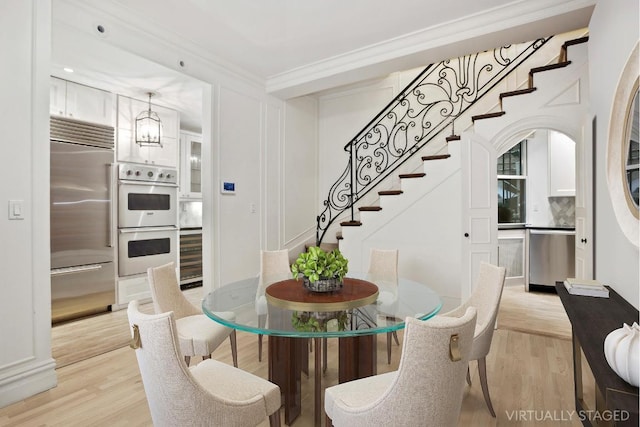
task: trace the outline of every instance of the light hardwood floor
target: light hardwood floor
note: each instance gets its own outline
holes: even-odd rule
[[[490,417],[483,399],[475,363],[471,363],[472,387],[466,385],[459,426],[522,426],[558,425],[558,417],[570,418],[568,414],[574,408],[571,357],[570,326],[556,295],[526,293],[521,289],[505,288],[496,331],[487,364],[490,391],[497,418]],[[59,365],[57,387],[0,410],[0,426],[150,426],[151,420],[134,352],[126,346],[129,336],[125,310],[53,327],[52,331],[53,347],[52,352]],[[239,367],[266,379],[267,375],[266,357],[261,363],[257,359],[257,339],[255,335],[238,332]],[[313,417],[313,371],[302,380],[303,413],[293,426],[300,427],[312,426]],[[394,345],[391,366],[386,363],[386,336],[380,335],[378,343],[378,373],[397,369],[401,350]],[[329,370],[323,378],[323,386],[337,383],[336,358],[329,357]],[[230,348],[227,341],[212,356],[231,365]],[[192,301],[198,301],[203,290],[196,288],[185,292]],[[336,354],[336,340],[329,340],[329,356]],[[581,425],[577,418],[566,420],[562,425]],[[153,307],[149,304],[142,307],[144,311],[151,312]]]

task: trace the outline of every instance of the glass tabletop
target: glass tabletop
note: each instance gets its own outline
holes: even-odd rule
[[[343,337],[375,334],[393,331],[403,328],[406,316],[425,320],[437,314],[442,306],[441,298],[425,284],[402,278],[388,278],[350,272],[346,277],[371,282],[377,286],[378,292],[374,302],[346,309],[332,310],[327,306],[307,311],[286,308],[281,301],[275,305],[265,290],[272,284],[277,285],[292,277],[255,277],[231,283],[215,290],[206,295],[202,302],[202,308],[205,314],[215,321],[232,328],[257,334],[307,338],[322,337]],[[296,282],[302,287],[302,280]]]

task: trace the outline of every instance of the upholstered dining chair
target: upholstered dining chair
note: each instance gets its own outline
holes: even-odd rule
[[[379,307],[380,312],[384,313],[386,308],[392,313],[394,304],[397,300],[398,266],[398,250],[394,249],[388,250],[371,248],[370,255],[368,273],[377,283],[383,283],[386,290],[380,292],[378,299]],[[392,337],[399,346],[398,334],[394,331],[387,333],[387,350],[388,364],[391,364]]]
[[[155,313],[158,314],[173,311],[176,321],[180,348],[188,366],[191,356],[201,356],[205,359],[209,358],[215,349],[228,337],[231,345],[233,364],[237,368],[237,350],[235,330],[226,327],[210,319],[198,308],[193,305],[181,292],[173,262],[157,267],[149,268],[147,272]],[[227,317],[231,320],[234,313],[228,313]],[[220,313],[221,318],[227,313]]]
[[[139,311],[139,302],[135,300],[129,303],[127,314],[132,332],[131,346],[135,350],[143,384],[154,426],[235,426],[240,427],[257,425],[269,418],[271,426],[280,426],[279,409],[281,405],[280,387],[268,381],[219,361],[208,359],[190,368],[186,364],[180,351],[179,332],[173,312],[148,315]]]
[[[476,308],[478,312],[473,344],[470,360],[477,360],[479,376],[484,398],[490,413],[494,418],[496,417],[489,394],[486,370],[486,357],[490,350],[497,315],[505,280],[506,272],[505,268],[482,262],[479,269],[479,274],[476,280],[473,292],[467,301],[455,309],[442,315],[457,317],[471,306]],[[470,374],[467,370],[467,383],[471,385]]]
[[[437,316],[424,322],[413,318],[406,318],[406,328],[399,367],[396,371],[344,383],[325,389],[325,411],[327,418],[327,425],[356,427],[363,426],[410,426],[425,425],[441,427],[457,425],[463,395],[464,379],[472,346],[476,315],[476,308],[470,307],[460,319]]]
[[[266,287],[275,282],[292,277],[289,260],[289,249],[281,250],[261,250],[261,257],[259,283],[255,303],[256,311],[258,315],[259,327],[265,327],[268,306],[265,295],[265,291]],[[262,361],[263,335],[259,333],[258,338],[258,360]]]

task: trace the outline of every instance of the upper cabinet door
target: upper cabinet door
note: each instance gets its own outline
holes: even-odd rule
[[[113,127],[115,125],[114,120],[114,97],[112,93],[67,81],[66,96],[66,112],[68,117],[73,119],[105,125]]]
[[[554,131],[549,131],[548,135],[548,180],[549,186],[548,197],[558,197],[575,196],[576,192],[575,175],[575,168],[576,144],[571,138],[561,133]]]
[[[58,116],[65,116],[66,112],[66,81],[64,80],[53,77],[50,78],[51,83],[50,90],[50,114]]]
[[[113,127],[115,125],[114,114],[115,105],[114,100],[114,95],[109,92],[53,77],[51,77],[50,96],[50,114],[69,118]]]
[[[201,158],[202,136],[191,132],[181,131],[180,134],[181,153],[180,168],[180,197],[187,198],[202,199],[201,178]]]

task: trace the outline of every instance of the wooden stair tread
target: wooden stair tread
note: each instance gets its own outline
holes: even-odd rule
[[[359,211],[379,211],[383,209],[379,206],[364,206],[362,207],[358,207]]]
[[[345,221],[340,223],[341,226],[361,226],[362,224],[361,222],[356,220],[351,220],[353,221]]]
[[[565,41],[561,47],[561,53],[559,59],[560,62],[566,61],[568,56],[568,47],[571,46],[576,45],[587,42],[590,38],[587,36],[579,38],[566,41]]]
[[[453,141],[457,141],[461,139],[460,135],[449,135],[451,136],[447,136],[445,139],[447,143]]]
[[[427,174],[425,173],[409,173],[405,174],[401,174],[400,173],[399,178],[403,179],[404,178],[421,178],[425,176]]]
[[[423,156],[422,159],[424,161],[437,160],[450,158],[449,157],[452,155],[448,154],[444,154],[440,155],[435,155]]]
[[[502,99],[506,97],[514,96],[531,93],[537,90],[535,87],[531,87],[533,88],[529,88],[518,90],[508,92],[504,92],[499,95],[500,99]]]
[[[477,120],[492,118],[499,117],[503,116],[506,113],[502,111],[499,112],[489,113],[478,115],[472,116],[472,122],[474,122]]]
[[[572,45],[575,45],[588,42],[589,38],[588,34],[587,36],[582,37],[570,40],[568,40],[563,43],[563,47],[565,47],[565,48]]]
[[[533,75],[535,73],[552,70],[556,69],[563,68],[571,64],[571,61],[562,61],[564,62],[560,62],[543,66],[537,67],[532,68],[529,72],[529,75]]]
[[[403,193],[403,191],[401,190],[385,190],[377,192],[380,195],[399,195]]]

